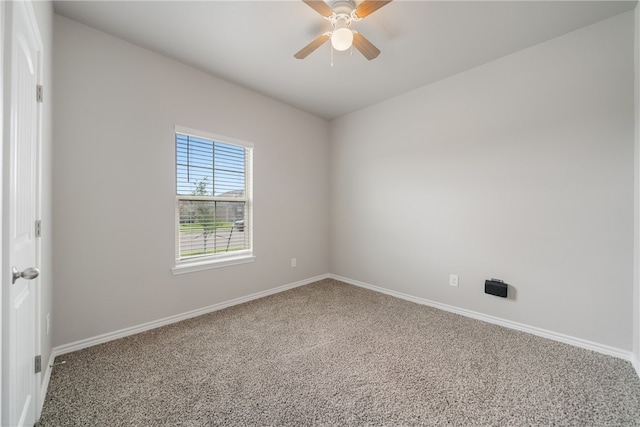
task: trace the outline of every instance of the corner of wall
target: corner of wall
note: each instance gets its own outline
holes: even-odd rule
[[[635,85],[634,92],[634,127],[635,131],[634,138],[634,217],[633,286],[633,336],[632,341],[633,365],[640,378],[640,119],[637,114],[640,110],[640,7],[636,6],[635,13],[634,56],[634,81]]]

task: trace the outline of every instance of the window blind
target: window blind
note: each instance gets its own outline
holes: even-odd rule
[[[176,132],[176,205],[177,229],[176,260],[184,260],[198,258],[222,258],[251,250],[251,190],[250,186],[251,148],[214,140],[209,138]]]

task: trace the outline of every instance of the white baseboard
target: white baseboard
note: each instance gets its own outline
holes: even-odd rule
[[[636,354],[632,354],[631,358],[631,362],[638,376],[639,378],[640,376],[640,360],[638,355]]]
[[[450,312],[471,318],[502,326],[560,342],[604,354],[623,359],[631,362],[640,378],[640,370],[638,364],[638,359],[631,352],[598,343],[519,323],[441,303],[394,291],[336,275],[330,273],[329,277],[342,282],[385,294],[402,299]]]
[[[413,302],[494,324],[528,333],[571,345],[630,361],[640,377],[640,363],[637,356],[630,352],[590,341],[519,323],[457,307],[394,291],[337,275],[331,274],[325,274],[268,290],[202,308],[177,315],[108,333],[56,347],[52,351],[51,357],[46,370],[41,392],[41,402],[44,402],[51,372],[50,366],[57,356],[86,348],[174,323],[278,293],[328,278],[334,279],[342,282]]]
[[[149,322],[135,326],[104,334],[90,338],[55,347],[52,352],[52,358],[61,355],[93,346],[160,327],[177,322],[209,313],[264,297],[309,284],[324,279],[329,278],[329,274],[325,274],[293,283],[281,286],[224,302],[205,307],[184,313]],[[48,377],[46,382],[48,385]]]

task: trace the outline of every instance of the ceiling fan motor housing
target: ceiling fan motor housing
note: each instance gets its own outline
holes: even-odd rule
[[[334,20],[337,22],[340,21],[346,21],[348,26],[354,18],[352,12],[356,9],[355,0],[335,0],[329,3],[334,12],[335,16]]]

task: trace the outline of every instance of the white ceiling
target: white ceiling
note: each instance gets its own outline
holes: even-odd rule
[[[331,119],[447,77],[634,8],[637,1],[426,1],[396,0],[352,26],[382,50],[378,58],[368,62],[358,51],[335,53],[333,68],[330,63],[330,48],[328,42],[304,60],[296,60],[292,55],[317,36],[330,29],[330,24],[301,0],[223,1],[93,1],[54,1],[56,12],[239,85],[253,90],[323,118]]]

